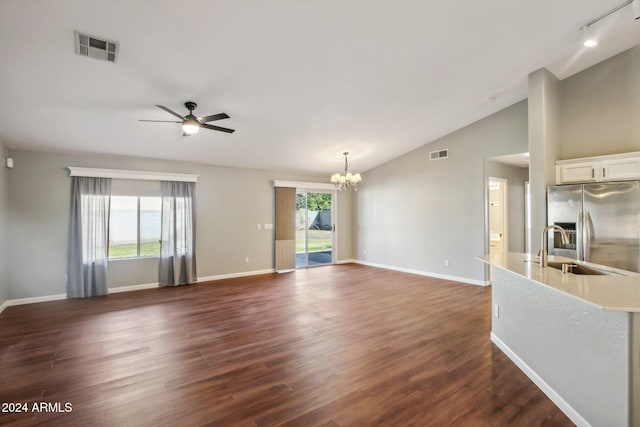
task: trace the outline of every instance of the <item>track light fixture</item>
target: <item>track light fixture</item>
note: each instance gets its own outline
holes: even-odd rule
[[[588,26],[584,26],[583,29],[583,37],[584,37],[583,41],[583,45],[586,47],[593,47],[597,46],[597,40],[593,37],[591,35]]]
[[[589,27],[621,9],[631,4],[633,11],[633,16],[635,20],[640,19],[640,0],[626,0],[626,1],[617,6],[601,15],[593,19],[581,27],[581,30],[584,34],[583,44],[587,47],[593,47],[597,45],[597,41],[592,34],[589,34]]]

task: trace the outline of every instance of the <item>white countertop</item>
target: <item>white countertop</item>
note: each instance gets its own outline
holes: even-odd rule
[[[577,262],[568,258],[549,256],[549,262],[570,262],[612,271],[624,274],[623,276],[613,275],[578,275],[570,273],[563,274],[560,270],[550,267],[542,268],[536,261],[536,255],[521,253],[508,253],[503,256],[493,256],[487,255],[478,257],[479,260],[505,270],[509,271],[538,283],[582,300],[608,311],[640,312],[640,274],[584,262]]]

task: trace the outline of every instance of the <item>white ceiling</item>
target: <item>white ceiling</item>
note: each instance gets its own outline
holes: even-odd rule
[[[350,166],[355,172],[367,170],[525,98],[528,73],[545,66],[561,79],[640,43],[640,21],[632,21],[629,6],[591,27],[600,37],[600,47],[589,50],[581,46],[580,26],[619,4],[622,0],[487,0],[483,1],[355,0],[162,0],[67,0],[45,1],[1,0],[0,5],[0,139],[11,148],[91,152],[174,159],[217,165],[330,173],[343,167],[342,151],[350,151]],[[179,124],[141,123],[138,119],[172,120],[172,116],[153,106],[159,103],[184,114],[184,101],[197,101],[199,116],[226,111],[232,118],[214,123],[236,129],[234,135],[204,130],[194,137],[182,138]],[[120,42],[120,55],[116,65],[74,55],[74,29]]]

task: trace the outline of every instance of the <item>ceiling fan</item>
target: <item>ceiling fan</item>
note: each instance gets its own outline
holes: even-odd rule
[[[193,111],[198,105],[194,102],[189,101],[184,104],[189,111],[189,114],[184,117],[168,108],[161,105],[155,105],[159,108],[181,119],[181,121],[146,120],[140,120],[138,121],[151,122],[181,123],[183,130],[183,136],[189,136],[198,133],[200,128],[215,130],[228,133],[232,133],[236,130],[208,124],[206,123],[209,122],[225,119],[230,117],[226,113],[222,113],[206,116],[201,118],[193,115]]]

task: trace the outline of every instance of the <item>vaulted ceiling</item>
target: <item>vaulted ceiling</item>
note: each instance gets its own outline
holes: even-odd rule
[[[342,168],[342,151],[349,151],[353,171],[365,171],[527,97],[527,74],[543,66],[562,79],[640,43],[640,21],[632,20],[630,7],[624,8],[591,27],[601,40],[596,49],[582,47],[580,26],[619,4],[622,0],[488,0],[484,1],[352,0],[161,0],[67,0],[45,1],[1,0],[0,5],[0,138],[9,148],[105,153],[181,160],[227,166],[329,173]],[[232,134],[204,130],[194,136],[184,138],[178,124],[141,122],[137,119],[173,120],[169,114],[153,106],[159,103],[184,114],[184,101],[197,101],[199,115],[227,112],[232,118],[214,123],[237,130]],[[120,42],[119,56],[115,65],[74,54],[74,29]]]

